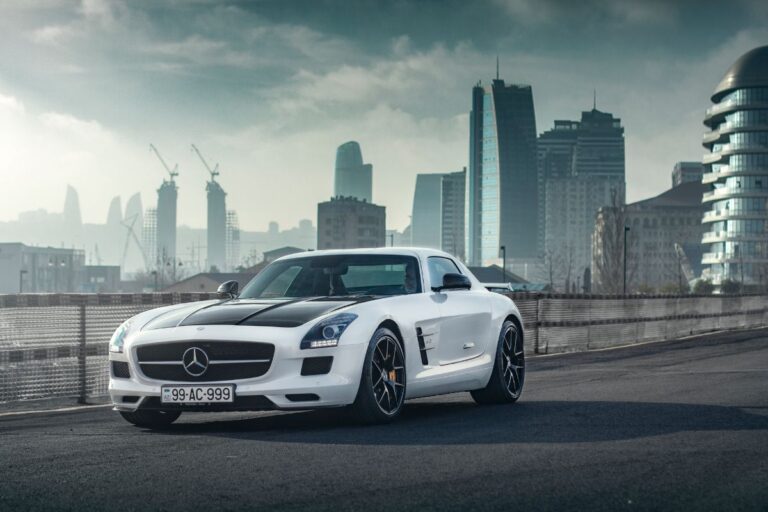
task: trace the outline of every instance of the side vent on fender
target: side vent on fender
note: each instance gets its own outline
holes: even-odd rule
[[[423,365],[426,366],[429,364],[425,344],[423,333],[421,328],[417,326],[416,330],[421,359]]]

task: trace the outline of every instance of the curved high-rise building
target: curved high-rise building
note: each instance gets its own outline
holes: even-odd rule
[[[513,261],[534,260],[539,254],[539,199],[536,126],[532,91],[531,86],[508,84],[497,78],[488,86],[477,85],[472,90],[472,109],[470,113],[470,149],[467,182],[467,259],[471,266],[483,266],[501,263],[500,248],[505,247],[504,255]]]
[[[348,141],[337,148],[335,170],[334,197],[352,197],[362,201],[372,202],[372,164],[364,164],[359,144],[355,141]]]
[[[747,287],[768,283],[768,45],[751,50],[742,56],[733,64],[715,90],[712,99],[714,105],[706,111],[704,123],[711,130],[704,135],[703,144],[709,151],[703,158],[704,170],[703,183],[711,187],[702,197],[707,209],[702,219],[706,229],[702,239],[704,253],[702,257],[703,277],[717,285],[726,279],[740,282]]]

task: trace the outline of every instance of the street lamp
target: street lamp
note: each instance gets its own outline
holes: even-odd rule
[[[500,252],[502,260],[502,282],[506,282],[506,248],[503,244],[501,247],[500,245]]]
[[[624,255],[623,260],[623,294],[626,295],[627,277],[627,234],[630,230],[630,226],[624,226],[624,244],[623,251]]]
[[[23,293],[23,276],[29,272],[26,270],[20,270],[19,275],[19,292],[20,294]]]

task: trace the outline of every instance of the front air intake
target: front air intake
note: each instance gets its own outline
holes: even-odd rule
[[[126,379],[130,378],[129,366],[127,362],[116,361],[112,361],[111,364],[113,377],[118,378]]]
[[[329,373],[332,365],[333,357],[331,356],[325,356],[323,357],[310,357],[303,360],[301,371],[301,375],[304,376],[321,375]]]

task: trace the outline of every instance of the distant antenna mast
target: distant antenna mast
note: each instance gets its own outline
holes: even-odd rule
[[[499,57],[497,53],[496,60],[496,79],[499,80],[499,74],[500,76],[499,69]]]
[[[596,89],[593,89],[593,110],[597,110],[596,107]]]
[[[212,170],[210,166],[209,166],[199,150],[194,144],[191,144],[191,149],[196,152],[198,156],[206,168],[209,173],[211,177],[211,181],[215,183],[215,177],[220,175],[219,169],[219,165],[217,162]]]
[[[157,149],[154,145],[150,143],[150,150],[154,152],[168,173],[170,177],[170,181],[173,182],[175,177],[179,175],[178,170],[178,165],[176,163],[172,171],[170,168],[162,157]]]

